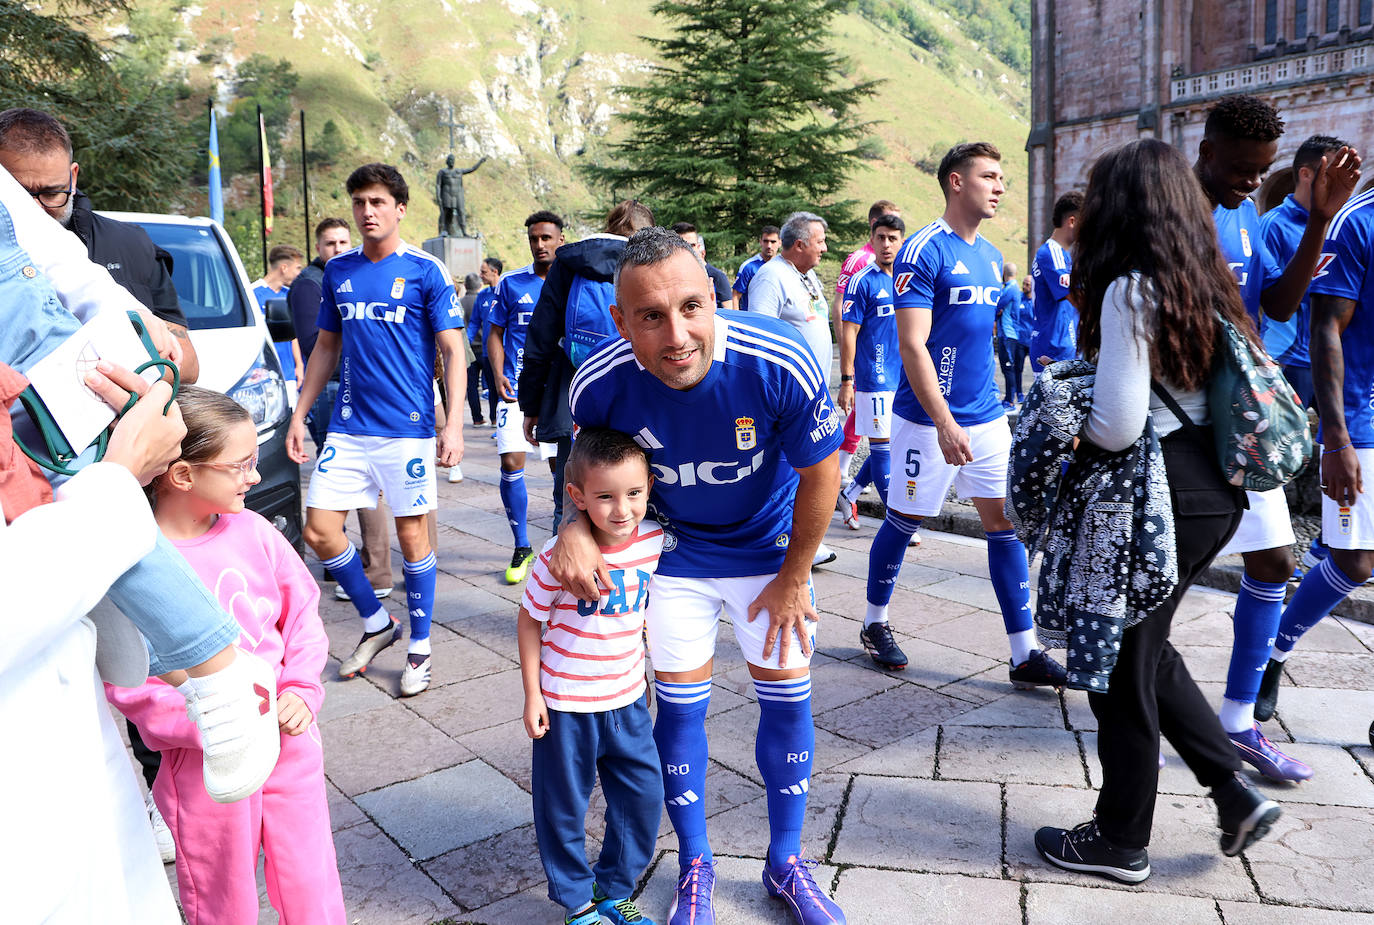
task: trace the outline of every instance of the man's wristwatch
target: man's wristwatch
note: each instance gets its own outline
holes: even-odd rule
[[[850,375],[843,375],[843,373],[840,377],[841,384],[852,383],[854,380],[854,376]]]

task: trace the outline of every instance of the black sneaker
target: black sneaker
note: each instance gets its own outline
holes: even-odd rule
[[[1057,689],[1066,686],[1067,674],[1064,668],[1042,650],[1035,649],[1031,651],[1026,661],[1009,668],[1009,678],[1014,688],[1024,690],[1042,686],[1049,686]]]
[[[1271,659],[1266,666],[1261,682],[1255,704],[1254,715],[1255,719],[1260,722],[1270,721],[1276,711],[1279,687],[1283,670],[1283,663]]]
[[[1034,839],[1040,854],[1052,864],[1065,869],[1095,874],[1124,883],[1133,884],[1142,882],[1150,876],[1151,872],[1146,849],[1130,850],[1116,848],[1101,835],[1094,819],[1068,830],[1046,826],[1038,830]]]
[[[1221,832],[1220,845],[1223,855],[1235,856],[1266,835],[1281,815],[1280,805],[1263,795],[1243,776],[1238,772],[1225,784],[1212,790],[1210,795],[1217,806]]]
[[[885,622],[876,622],[860,629],[859,638],[862,646],[876,664],[883,668],[891,670],[901,670],[907,666],[908,660],[895,641],[889,624]]]

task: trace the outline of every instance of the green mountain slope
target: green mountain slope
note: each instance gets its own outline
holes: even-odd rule
[[[233,67],[254,52],[289,60],[300,77],[293,103],[305,109],[312,140],[327,118],[339,125],[349,152],[335,167],[311,172],[311,222],[327,214],[348,214],[341,183],[352,165],[375,158],[398,164],[412,185],[412,203],[403,231],[414,242],[433,234],[438,212],[432,200],[433,177],[448,151],[447,107],[455,111],[457,159],[463,167],[486,155],[491,159],[466,181],[468,207],[492,252],[517,265],[527,261],[521,221],[534,208],[549,207],[573,217],[575,234],[591,230],[608,203],[574,171],[581,158],[596,157],[617,133],[615,113],[624,105],[614,86],[641,81],[653,52],[640,36],[661,33],[647,3],[618,0],[431,0],[388,4],[370,0],[217,0],[185,7],[180,0],[153,0],[139,9],[175,17],[183,33],[172,66],[183,69],[194,91],[230,102]],[[1027,81],[965,36],[957,19],[925,0],[889,0],[909,6],[949,40],[943,50],[932,53],[854,11],[835,20],[835,43],[853,62],[855,78],[878,77],[888,81],[864,108],[863,117],[876,120],[882,155],[852,177],[846,194],[864,202],[889,197],[902,205],[912,225],[939,215],[940,197],[929,163],[931,150],[962,140],[988,139],[1003,149],[1009,192],[986,235],[1014,260],[1024,253]],[[279,240],[301,243],[300,140],[293,122],[276,175]],[[678,220],[669,204],[653,203],[661,220]],[[252,171],[256,165],[225,163],[228,172]],[[204,208],[192,191],[187,208]],[[242,202],[251,184],[239,183]]]

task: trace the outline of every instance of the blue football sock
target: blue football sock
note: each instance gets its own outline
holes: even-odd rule
[[[528,501],[527,489],[524,479],[524,468],[511,471],[502,471],[499,491],[508,521],[512,529],[515,547],[529,547],[526,522]]]
[[[713,858],[707,837],[704,794],[708,757],[707,737],[704,725],[709,702],[711,681],[679,683],[655,681],[658,709],[653,733],[663,771],[666,810],[678,838],[680,867],[684,870],[698,857],[705,863]]]
[[[799,857],[815,740],[811,709],[811,683],[809,674],[800,678],[777,681],[753,680],[761,710],[756,741],[756,760],[766,788],[770,832],[768,858],[770,868],[781,869],[791,857]]]
[[[1005,630],[1008,635],[1033,629],[1033,618],[1030,603],[1028,563],[1025,547],[1012,530],[986,533],[988,562],[992,584],[1002,612]]]
[[[418,562],[403,562],[404,581],[406,589],[409,615],[411,651],[415,651],[414,643],[421,640],[427,640],[430,634],[437,573],[435,554],[431,551],[426,557]]]
[[[322,561],[322,565],[332,574],[339,586],[343,587],[361,617],[367,619],[384,610],[379,603],[374,590],[366,574],[363,564],[355,546],[350,543],[344,552],[328,560]]]
[[[872,467],[871,460],[871,451],[869,457],[866,458],[859,471],[854,478],[852,484],[858,484],[861,488],[872,483],[872,476],[871,471]]]
[[[872,481],[881,499],[886,503],[890,479],[891,452],[889,443],[870,443],[870,454],[866,464],[871,464],[871,471]]]
[[[1224,696],[1228,699],[1243,704],[1253,704],[1256,699],[1264,670],[1278,630],[1287,582],[1263,582],[1247,574],[1242,577],[1240,590],[1234,610],[1233,623],[1233,646],[1230,659]]]
[[[920,521],[904,517],[889,511],[875,536],[870,549],[870,560],[867,587],[867,600],[869,604],[884,607],[890,602],[895,585],[907,548],[908,541],[920,525]]]
[[[1290,652],[1300,637],[1326,615],[1342,600],[1360,586],[1345,575],[1329,555],[1305,576],[1281,617],[1276,637],[1275,649],[1285,653]]]

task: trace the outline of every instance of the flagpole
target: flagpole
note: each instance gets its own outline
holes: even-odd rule
[[[302,108],[300,115],[301,156],[303,199],[304,204],[303,217],[305,236],[305,252],[306,264],[311,261],[310,203],[309,196],[305,112]]]
[[[265,142],[265,136],[261,128],[263,124],[260,104],[257,108],[259,128],[259,150],[258,154],[260,205],[260,222],[262,246],[262,260],[263,274],[265,275],[268,269],[268,252],[266,218],[265,167],[265,153],[263,149]]]

